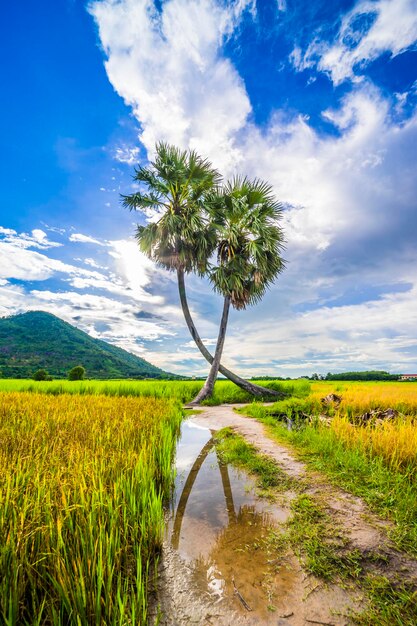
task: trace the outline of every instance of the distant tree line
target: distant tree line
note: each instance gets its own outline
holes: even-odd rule
[[[346,372],[333,374],[329,372],[326,376],[324,380],[333,381],[394,381],[398,380],[399,376],[398,374],[391,374],[385,371],[371,370],[372,371]]]

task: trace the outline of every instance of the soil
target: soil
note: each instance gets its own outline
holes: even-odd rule
[[[202,584],[203,577],[197,577],[195,571],[168,542],[164,543],[158,578],[158,590],[154,599],[150,624],[156,618],[158,604],[160,626],[211,625],[308,626],[312,624],[347,626],[353,623],[352,613],[365,609],[366,601],[357,585],[338,582],[327,584],[304,571],[296,556],[288,551],[268,583],[273,592],[270,606],[256,602],[249,612],[245,606],[245,600],[250,604],[253,584],[253,571],[251,581],[245,579],[245,566],[248,571],[262,569],[262,564],[247,556],[237,561],[235,555],[239,553],[229,537],[216,555],[216,560],[230,561],[229,568],[234,587],[222,598],[207,592],[207,585]],[[231,427],[257,448],[259,452],[273,458],[288,476],[302,483],[303,493],[318,496],[329,514],[343,531],[347,550],[359,550],[362,554],[365,571],[384,575],[392,579],[407,580],[417,585],[417,562],[394,547],[387,534],[390,524],[374,515],[362,500],[332,485],[319,473],[309,471],[302,462],[296,459],[290,450],[269,438],[262,423],[235,412],[233,404],[205,408],[191,419],[195,424],[216,431],[225,427]],[[288,507],[294,492],[280,493],[280,507]],[[376,560],[375,554],[382,556]]]

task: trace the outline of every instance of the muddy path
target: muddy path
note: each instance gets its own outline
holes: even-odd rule
[[[342,581],[326,583],[305,571],[301,562],[290,549],[274,557],[274,548],[267,543],[273,531],[277,534],[290,515],[290,504],[295,495],[293,490],[281,491],[276,503],[266,503],[255,496],[248,479],[218,463],[216,484],[214,480],[216,459],[211,436],[223,427],[231,427],[261,453],[272,458],[305,494],[319,498],[328,513],[342,532],[344,549],[361,551],[365,571],[417,583],[417,562],[397,550],[387,536],[388,522],[381,520],[370,511],[362,500],[332,485],[320,474],[312,472],[285,447],[269,438],[262,423],[235,412],[233,404],[214,407],[205,407],[201,413],[192,415],[187,428],[194,439],[200,438],[193,463],[186,457],[195,455],[189,441],[182,444],[183,460],[188,468],[179,483],[181,492],[171,511],[159,571],[158,591],[154,599],[153,619],[159,606],[161,626],[184,626],[189,624],[226,626],[230,624],[307,626],[311,624],[345,626],[353,623],[351,614],[366,607],[366,600],[358,583]],[[223,493],[225,500],[222,508],[220,502]]]

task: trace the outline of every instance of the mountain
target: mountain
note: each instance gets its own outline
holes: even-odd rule
[[[54,315],[40,311],[33,311],[0,319],[0,371],[4,378],[31,378],[37,369],[46,369],[53,377],[66,378],[69,370],[76,365],[82,365],[86,370],[86,377],[101,379],[130,378],[136,379],[147,378],[175,378],[175,376],[124,350],[101,340],[95,339]]]

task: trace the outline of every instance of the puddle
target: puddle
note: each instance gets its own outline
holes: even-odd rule
[[[256,496],[253,480],[243,472],[223,463],[217,454],[211,431],[188,420],[183,423],[181,439],[177,447],[175,490],[168,522],[166,540],[187,565],[197,586],[213,604],[227,604],[240,613],[260,617],[263,624],[276,623],[271,614],[275,606],[276,595],[287,595],[296,577],[291,564],[277,561],[269,539],[272,532],[278,533],[279,522],[284,522],[288,516],[288,510]]]

